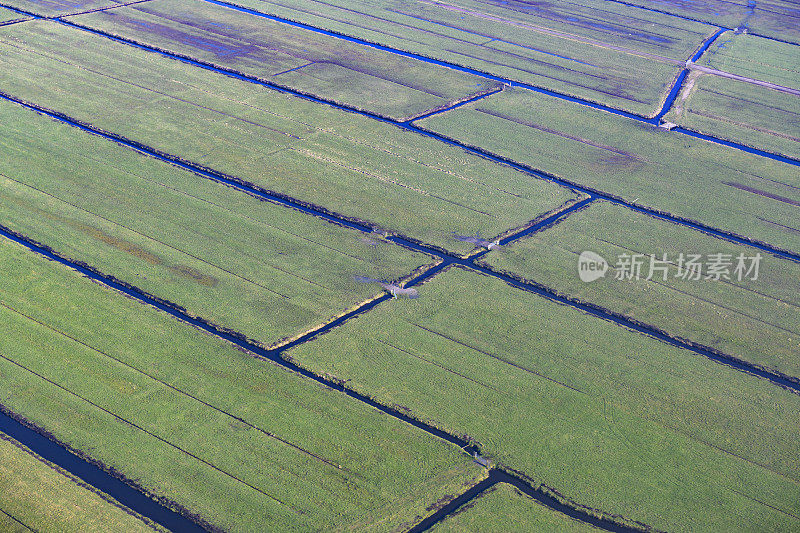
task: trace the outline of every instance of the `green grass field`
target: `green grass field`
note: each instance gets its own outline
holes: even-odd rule
[[[800,160],[800,98],[748,83],[706,75],[690,76],[672,110],[663,119],[697,131]]]
[[[363,233],[328,223],[316,217],[258,199],[102,139],[48,119],[9,102],[0,102],[0,154],[0,197],[3,204],[3,224],[66,255],[187,309],[189,313],[238,331],[267,345],[314,327],[373,296],[376,287],[354,282],[353,275],[364,275],[381,279],[397,279],[434,260],[426,255],[408,252],[377,237],[369,240]]]
[[[401,405],[416,416],[456,433],[471,436],[495,463],[521,472],[584,505],[643,522],[656,529],[673,531],[772,530],[797,528],[800,497],[797,429],[800,397],[752,376],[722,366],[703,357],[509,286],[502,281],[455,268],[420,286],[420,298],[382,306],[313,341],[290,350],[286,355],[317,372],[348,380],[348,385],[387,403]]]
[[[741,0],[721,2],[714,0],[703,0],[688,2],[658,2],[651,0],[626,0],[627,3],[661,11],[684,17],[732,28],[746,27],[750,32],[800,44],[800,24],[796,4],[790,0],[776,0],[754,2],[756,8],[752,11],[748,6],[748,0]]]
[[[255,359],[230,345],[90,281],[70,270],[6,241],[0,245],[4,274],[0,280],[0,374],[3,405],[54,434],[57,438],[132,479],[155,494],[169,498],[227,531],[337,529],[388,530],[427,514],[425,508],[447,494],[456,494],[485,473],[457,448],[273,364]]]
[[[519,2],[504,6],[499,2],[422,2],[397,4],[389,1],[372,2],[337,0],[330,2],[301,1],[290,4],[259,0],[236,0],[235,4],[375,42],[570,94],[642,114],[655,114],[678,70],[677,65],[652,57],[656,55],[683,62],[714,32],[709,26],[601,2],[587,2],[539,5],[535,10]]]
[[[290,349],[254,353],[0,237],[0,408],[212,531],[406,532],[473,487],[501,478],[469,456],[474,449],[494,467],[572,507],[640,530],[677,532],[800,531],[800,393],[570,305],[571,298],[794,379],[800,379],[800,264],[762,251],[757,273],[736,271],[740,253],[746,270],[757,250],[599,198],[550,226],[479,256],[482,273],[436,253],[417,253],[392,243],[393,234],[466,258],[477,250],[457,235],[479,235],[493,242],[589,196],[491,159],[491,153],[601,194],[800,254],[800,168],[558,98],[402,55],[405,51],[647,116],[655,116],[680,71],[692,69],[664,121],[800,159],[800,97],[703,73],[684,63],[723,24],[741,29],[722,33],[696,63],[800,90],[800,13],[790,0],[712,2],[452,0],[229,0],[234,4],[395,48],[382,50],[201,0],[0,0],[0,225],[82,265],[179,307],[182,312],[268,349],[302,337]],[[0,432],[0,532],[161,530]],[[438,523],[431,531],[591,531],[594,527],[544,506],[507,483],[499,483]],[[402,283],[441,262],[412,298],[388,298],[378,283],[358,283],[358,276]],[[611,267],[601,280],[581,282],[578,256],[585,250],[601,255]],[[331,101],[327,105],[201,66],[192,59]],[[623,254],[641,254],[638,280],[616,279]],[[550,300],[484,268],[545,286],[568,299]],[[424,132],[400,122],[496,89],[480,100],[415,122]],[[678,257],[700,254],[700,280],[679,277]],[[302,336],[381,296],[380,302],[322,334]],[[244,191],[252,185],[309,207],[297,210]],[[203,177],[205,171],[224,173],[242,186],[233,188]],[[327,221],[322,212],[373,228],[365,232]],[[715,253],[729,278],[706,279]],[[25,20],[3,4],[61,20]],[[81,128],[129,139],[140,151]],[[650,276],[650,254],[667,261]],[[425,424],[407,424],[398,412]]]
[[[775,41],[752,35],[726,32],[719,36],[698,61],[699,64],[712,67],[723,71],[796,89],[800,89],[800,57],[797,53],[797,46],[791,44]]]
[[[678,99],[664,119],[691,129],[790,157],[800,158],[800,100],[798,96],[743,82],[695,72],[688,77]],[[746,34],[724,32],[696,63],[702,65],[795,89],[800,88],[800,60],[796,56],[796,46]]]
[[[485,262],[492,267],[542,284],[564,294],[620,312],[634,320],[655,326],[673,335],[697,342],[758,365],[800,378],[800,265],[762,252],[756,281],[749,275],[739,276],[734,272],[739,254],[752,258],[759,250],[734,244],[605,202],[600,202],[572,215],[557,225],[487,256]],[[678,259],[680,254],[702,254],[701,262],[707,262],[708,254],[730,254],[729,280],[695,280],[678,278]],[[604,278],[590,283],[583,283],[578,276],[578,256],[586,250],[597,253],[608,261],[611,269]],[[617,279],[623,272],[620,268],[614,269],[620,254],[644,254],[640,280]],[[653,271],[653,279],[648,280],[651,253],[661,260],[665,253],[670,263],[666,281],[662,270]]]
[[[0,24],[11,21],[30,18],[18,13],[14,11],[0,7]]]
[[[493,88],[499,84],[485,79],[444,68],[424,64],[386,52],[342,41],[333,41],[321,35],[197,0],[154,0],[145,4],[75,17],[74,22],[176,53],[208,62],[324,98],[398,119],[404,119]]]
[[[0,530],[8,532],[21,531],[56,531],[65,533],[87,531],[167,531],[161,527],[145,522],[115,501],[87,487],[83,482],[36,455],[19,443],[0,433]]]
[[[473,104],[421,121],[422,126],[580,184],[618,196],[639,205],[666,212],[793,251],[800,251],[800,213],[797,208],[800,197],[800,171],[797,167],[671,132],[652,126],[530,92],[514,90],[504,92]]]
[[[112,0],[6,0],[2,3],[16,8],[42,16],[60,16],[116,6],[127,2]]]
[[[553,533],[568,532],[573,533],[596,532],[600,530],[550,510],[508,484],[500,483],[491,488],[477,499],[436,525],[431,529],[432,533],[458,532],[463,533],[477,533],[499,530],[522,533],[535,531],[541,533]]]
[[[278,93],[53,23],[36,21],[25,25],[28,29],[0,28],[0,48],[13,52],[0,56],[0,64],[10,74],[2,89],[17,96],[151,146],[334,211],[453,251],[466,252],[470,247],[453,240],[450,232],[495,235],[522,225],[576,198],[576,194],[428,138],[367,118]],[[34,82],[43,77],[53,82],[46,85]]]

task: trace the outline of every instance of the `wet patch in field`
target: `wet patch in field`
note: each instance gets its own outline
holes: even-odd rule
[[[11,195],[0,194],[0,198],[5,202],[13,203],[23,207],[40,219],[46,219],[72,228],[90,237],[95,240],[114,248],[153,266],[164,266],[171,272],[181,277],[192,280],[203,286],[213,287],[220,282],[216,277],[206,274],[193,267],[180,264],[166,265],[162,258],[139,245],[127,240],[110,234],[94,226],[49,211],[30,201]]]

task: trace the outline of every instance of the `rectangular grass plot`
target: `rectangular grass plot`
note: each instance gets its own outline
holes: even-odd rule
[[[675,103],[665,119],[690,129],[797,159],[800,158],[800,95],[757,84],[762,81],[795,90],[800,89],[800,63],[797,59],[797,46],[746,34],[724,32],[696,63],[702,67],[709,67],[747,78],[754,82],[734,80],[694,70],[687,78]]]
[[[85,278],[4,238],[0,243],[0,260],[5,267],[0,283],[0,380],[4,408],[48,431],[54,437],[136,483],[151,494],[175,502],[196,517],[225,531],[370,529],[387,530],[418,521],[439,498],[458,493],[486,475],[462,450],[392,417],[268,361],[259,360],[228,343]],[[45,506],[59,503],[39,488]],[[4,510],[17,498],[3,491]],[[5,461],[0,467],[0,487],[4,484]]]
[[[353,282],[353,275],[364,275],[380,279],[400,279],[433,258],[403,250],[379,238],[369,239],[364,233],[327,222],[313,215],[267,202],[63,124],[58,123],[9,102],[0,102],[0,131],[5,142],[0,160],[0,198],[5,226],[144,291],[182,307],[193,314],[269,345],[318,325],[375,295],[376,287]]]
[[[651,325],[674,336],[689,339],[740,359],[800,379],[800,265],[754,248],[735,244],[609,203],[599,202],[571,216],[554,227],[488,256],[486,262],[493,267],[542,284],[578,299],[620,312],[634,320]],[[610,268],[603,277],[591,282],[582,282],[578,271],[579,257],[585,251],[591,251],[606,259]],[[699,255],[700,279],[689,271],[689,256]],[[719,281],[709,268],[716,254],[721,254]],[[637,253],[637,273],[625,260]],[[759,259],[753,270],[754,258],[758,253]],[[737,272],[741,255],[743,268]],[[652,254],[659,262],[651,261]]]
[[[796,3],[791,0],[772,0],[768,2],[762,2],[750,0],[739,0],[727,2],[720,2],[716,0],[704,0],[688,2],[671,1],[655,2],[651,0],[633,0],[627,3],[647,9],[653,9],[674,15],[676,20],[691,19],[730,28],[739,28],[750,32],[793,43],[800,44],[800,23]]]
[[[11,532],[25,531],[21,524],[39,529],[55,528],[61,531],[85,531],[102,529],[145,533],[153,530],[163,532],[168,530],[159,526],[154,526],[114,501],[109,501],[86,487],[80,480],[41,458],[13,439],[0,432],[0,489],[3,495],[2,509],[0,509],[0,530]]]
[[[289,4],[262,0],[242,0],[239,4],[255,10],[280,16],[326,29],[523,82],[528,83],[646,115],[655,114],[679,68],[714,30],[711,26],[604,2],[591,1],[563,3],[489,2],[462,1],[458,2],[351,2],[344,0],[329,2],[302,1]]]
[[[693,138],[640,122],[527,91],[512,90],[421,121],[420,125],[470,145],[476,146],[582,185],[622,198],[630,202],[795,252],[800,250],[800,168],[708,141]]]
[[[407,118],[493,88],[499,84],[488,80],[323,35],[198,0],[155,1],[106,12],[99,12],[73,18],[74,22],[176,53],[205,61],[351,106],[399,119]]]
[[[112,0],[10,0],[5,3],[11,7],[45,17],[53,17],[117,7],[125,3],[124,1]]]
[[[484,456],[555,490],[568,499],[667,531],[691,522],[698,530],[787,528],[795,524],[798,508],[798,442],[796,438],[800,397],[773,384],[579,310],[510,286],[501,280],[454,267],[420,286],[418,300],[391,300],[335,330],[287,352],[297,363],[346,381],[352,387],[383,402],[399,405],[415,416],[478,442]]]
[[[504,483],[499,483],[453,514],[431,528],[432,533],[464,532],[474,533],[495,529],[500,524],[516,531],[535,531],[545,533],[590,533],[597,530],[591,526],[553,511],[522,493],[512,486]]]
[[[0,7],[0,25],[13,21],[29,19],[30,17],[13,10]]]
[[[33,21],[26,29],[0,28],[0,49],[10,52],[0,54],[0,64],[10,74],[3,89],[17,97],[54,110],[153,148],[344,216],[450,250],[463,253],[471,249],[451,238],[451,233],[475,233],[496,236],[564,206],[578,197],[574,192],[463,151],[464,150],[370,118],[274,91],[259,85],[212,72],[83,31],[47,21]],[[53,82],[48,84],[35,83],[44,75]]]

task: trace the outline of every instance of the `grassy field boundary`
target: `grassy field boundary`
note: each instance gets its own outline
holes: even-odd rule
[[[761,241],[721,229],[712,227],[698,221],[653,208],[643,207],[628,201],[621,197],[570,180],[493,153],[481,147],[465,143],[437,132],[414,126],[413,129],[424,135],[439,139],[447,143],[461,147],[467,151],[507,165],[536,177],[559,184],[563,186],[627,208],[703,232],[733,243],[754,247],[782,258],[800,262],[800,253],[777,247]]]
[[[606,1],[646,11],[658,13],[680,19],[709,25],[729,31],[735,30],[735,28],[684,15],[680,15],[675,13],[653,7],[647,7],[634,3],[621,0],[604,0]],[[755,36],[783,43],[793,45],[800,46],[797,42],[790,41],[767,35],[761,33],[755,32],[748,28],[748,33]]]
[[[646,334],[655,336],[672,344],[678,344],[704,356],[733,366],[741,370],[754,373],[781,386],[797,390],[800,386],[788,378],[741,362],[729,355],[716,353],[704,347],[677,339],[648,325],[639,324],[632,320],[618,317],[614,313],[555,294],[563,302],[583,309]],[[189,320],[195,325],[236,342],[263,348],[259,342],[245,337],[240,332],[213,324],[188,312],[185,308],[146,293],[131,285],[101,273],[78,261],[73,261],[76,265],[119,284],[126,292],[134,292],[153,302],[162,309],[167,309]],[[121,144],[129,143],[126,139],[114,134],[109,135],[91,126],[86,126],[63,115],[19,100],[0,92],[0,96],[33,110],[49,115],[98,135],[105,136]],[[696,223],[684,224],[740,244],[750,244],[789,259],[800,260],[798,256],[790,252],[777,251],[771,247],[753,243],[717,230],[710,230]],[[317,329],[282,347],[292,347],[339,325],[366,309],[357,309],[330,322],[321,329]],[[208,171],[197,165],[184,163],[177,158],[168,161],[201,175],[218,181],[224,179],[243,187],[239,180],[214,171]],[[520,282],[512,277],[495,272],[483,266],[464,265],[491,275],[500,276],[508,283],[519,283],[522,289],[538,291],[546,295],[553,294],[550,288],[539,288]],[[664,215],[654,210],[641,209],[603,193],[589,190],[590,196],[603,198],[670,221],[684,222],[673,215]],[[388,239],[432,255],[453,260],[452,256],[444,255],[435,247],[419,244],[414,240],[400,236],[396,239]],[[505,162],[514,168],[539,176],[543,173],[533,171],[524,165],[507,160]],[[155,150],[145,148],[138,143],[130,142],[129,146],[157,157],[162,158]],[[301,205],[297,206],[314,214],[320,214],[318,210]],[[476,152],[497,159],[502,159],[475,147]],[[336,222],[342,224],[342,218],[322,212]],[[258,188],[248,186],[247,192],[261,193]],[[55,252],[37,243],[33,243],[51,254]],[[449,265],[445,264],[433,269],[436,273]],[[566,180],[554,177],[552,181],[563,184]],[[586,187],[574,187],[575,190],[586,192]],[[424,276],[417,278],[416,283],[431,276]],[[18,238],[28,240],[23,236],[9,232]],[[369,308],[380,302],[374,301]],[[417,130],[414,125],[410,129]]]
[[[411,117],[403,120],[399,120],[375,111],[371,111],[349,104],[326,98],[294,88],[257,76],[240,71],[230,67],[195,58],[184,54],[163,49],[157,46],[102,30],[90,27],[72,20],[66,20],[60,16],[51,20],[60,24],[104,37],[126,45],[133,46],[185,62],[197,67],[231,76],[238,79],[255,83],[277,91],[305,99],[316,103],[320,103],[394,124],[399,124],[421,119],[418,117]],[[474,99],[478,99],[493,94],[501,89],[491,87],[482,91],[468,95],[461,99],[443,105],[438,108],[427,111],[420,115],[436,114],[437,110],[463,105]]]
[[[549,295],[556,301],[570,304],[598,317],[604,318],[624,327],[643,333],[672,345],[688,349],[698,354],[741,371],[768,380],[787,391],[796,394],[800,394],[800,376],[791,376],[774,369],[770,369],[734,356],[684,337],[676,335],[656,326],[640,321],[597,304],[574,297],[547,286],[526,278],[517,273],[491,267],[485,263],[479,263],[478,271],[492,272],[497,277],[503,279],[512,286],[538,294]]]
[[[143,522],[148,527],[156,531],[162,531],[161,527],[147,517],[141,515],[125,506],[104,492],[87,483],[67,470],[41,456],[20,442],[4,433],[0,432],[0,439],[9,443],[49,468],[57,472],[68,479],[76,485],[93,493],[111,505],[119,509],[125,513]],[[0,404],[0,410],[8,414],[8,410]],[[16,520],[14,517],[5,513],[8,516]]]
[[[153,494],[134,480],[125,476],[120,472],[94,459],[88,454],[61,441],[46,429],[35,424],[0,403],[0,412],[26,428],[35,432],[75,456],[80,460],[95,467],[154,501],[159,505],[176,513],[182,517],[195,523],[204,529],[213,533],[220,533],[214,526],[189,510],[163,496]],[[106,494],[93,486],[86,484],[93,491],[105,498],[111,498]],[[68,477],[75,478],[70,473]],[[34,454],[37,458],[39,454]]]
[[[687,339],[679,338],[651,325],[642,323],[597,305],[572,298],[514,274],[497,271],[474,261],[490,250],[476,253],[470,259],[453,257],[434,248],[403,237],[388,237],[389,240],[414,251],[418,251],[440,258],[441,262],[423,267],[422,272],[406,282],[406,287],[422,283],[455,264],[502,280],[510,285],[566,304],[633,330],[659,339],[670,344],[688,349],[693,352],[745,372],[749,372],[795,392],[800,392],[800,380],[774,371],[770,371]],[[27,246],[91,275],[100,282],[113,285],[116,289],[167,312],[180,319],[249,350],[257,348],[262,355],[271,360],[282,360],[283,352],[338,327],[353,318],[369,310],[391,297],[386,293],[356,306],[325,323],[272,347],[267,347],[235,330],[215,324],[190,312],[181,306],[153,295],[131,284],[110,276],[79,260],[65,258],[51,248],[0,225],[0,232]],[[517,239],[550,226],[568,215],[589,205],[594,200],[592,196],[544,218],[527,229],[517,233]],[[505,243],[514,240],[514,236],[506,238]],[[292,361],[287,361],[293,366],[301,368]]]

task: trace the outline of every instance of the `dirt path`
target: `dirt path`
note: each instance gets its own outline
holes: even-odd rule
[[[703,66],[693,62],[687,62],[686,67],[691,70],[727,78],[752,84],[793,95],[800,96],[800,90],[795,89],[779,85],[772,83],[730,73],[709,67]]]

